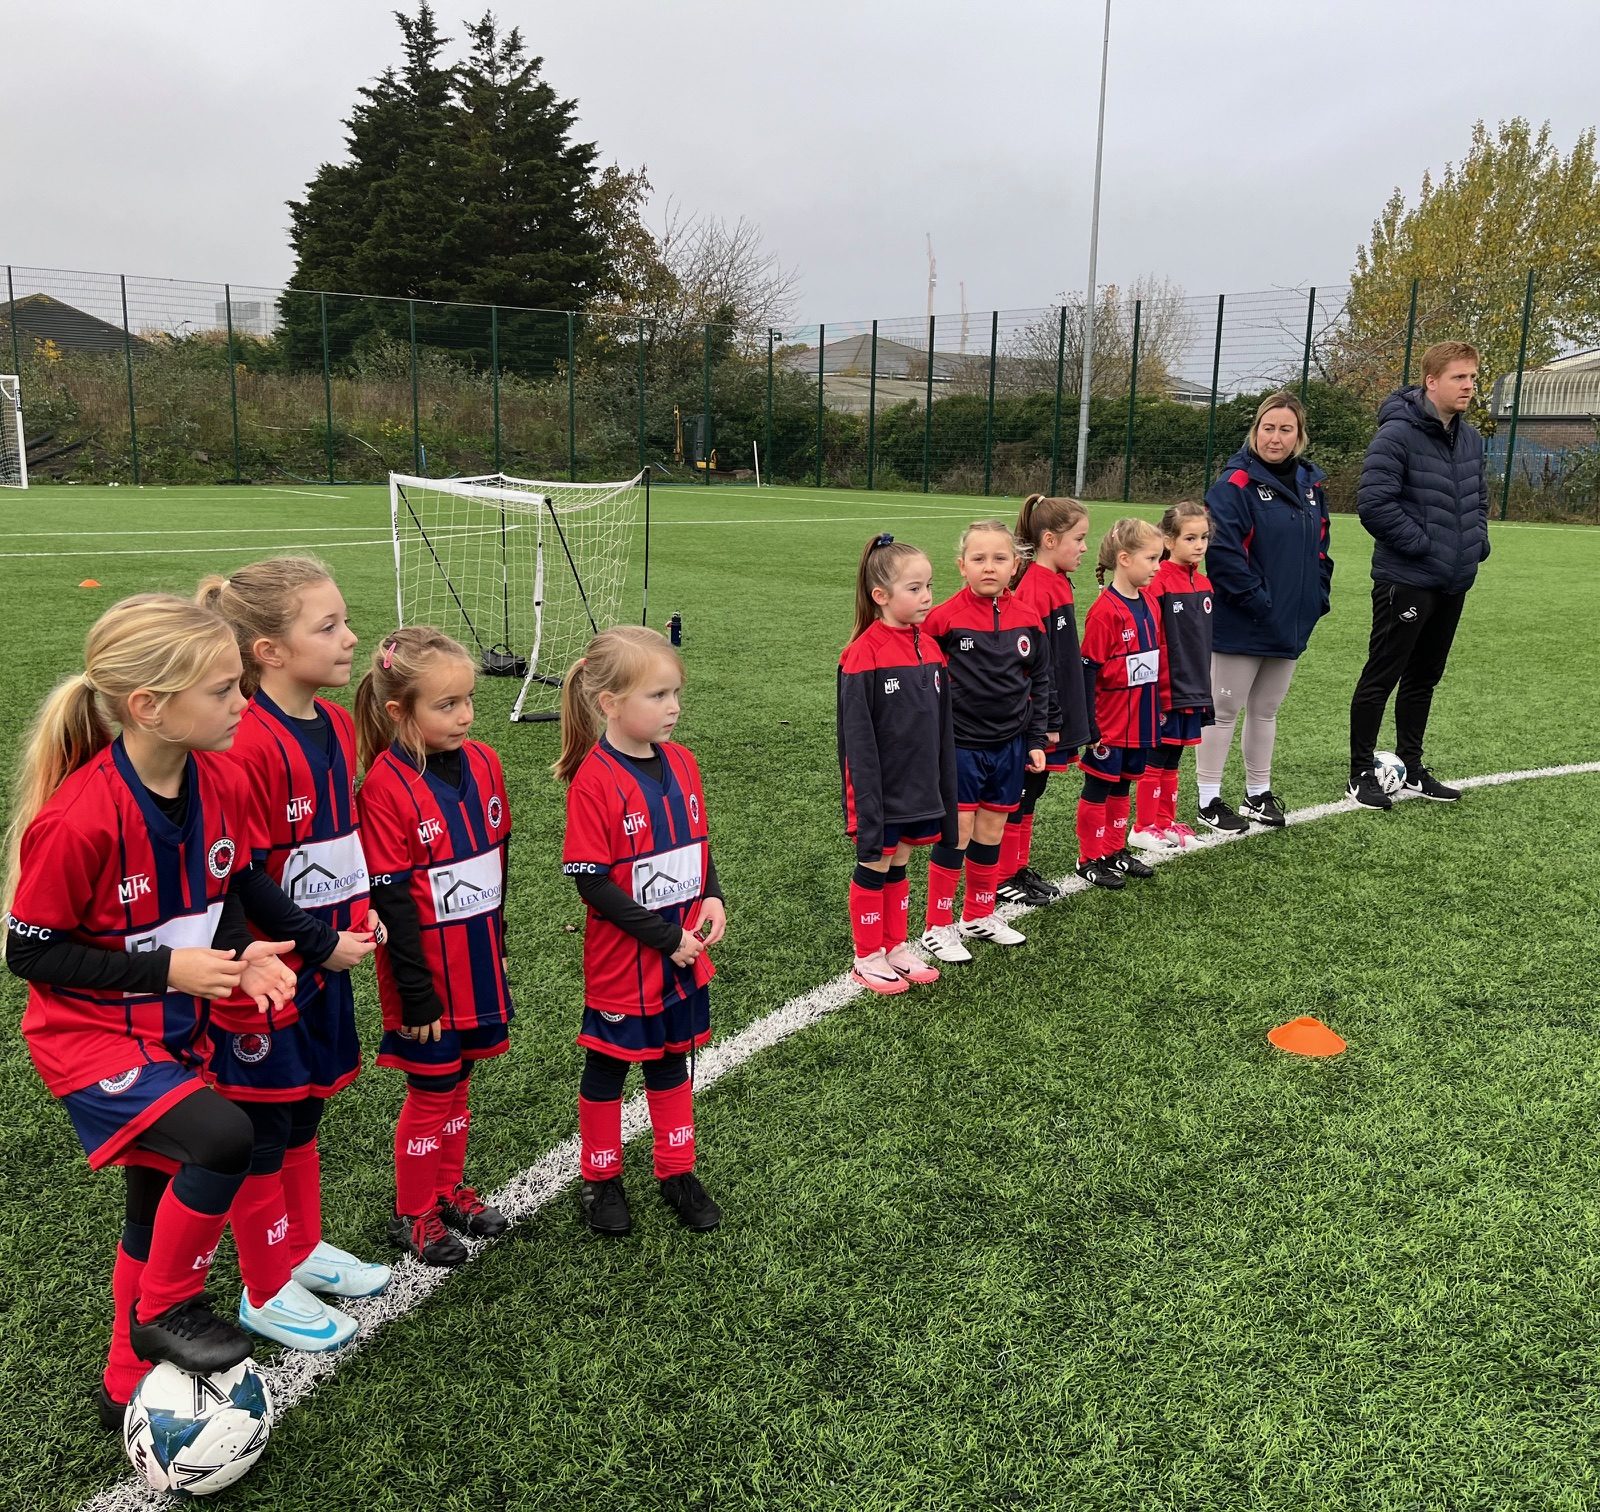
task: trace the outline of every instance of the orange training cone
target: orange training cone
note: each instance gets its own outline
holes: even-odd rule
[[[79,587],[86,589],[98,588],[102,585],[96,580],[91,578],[80,581]]]
[[[1346,1041],[1315,1017],[1301,1016],[1270,1030],[1267,1037],[1272,1045],[1288,1053],[1311,1057],[1328,1057],[1340,1054],[1347,1048]]]

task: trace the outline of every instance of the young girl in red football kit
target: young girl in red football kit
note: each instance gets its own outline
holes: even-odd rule
[[[920,629],[932,606],[932,569],[926,554],[914,546],[880,533],[867,541],[857,571],[855,627],[838,669],[837,727],[846,832],[855,843],[857,860],[849,891],[855,980],[870,991],[889,996],[938,979],[939,972],[907,948],[909,897],[907,867],[913,847],[937,843],[956,848],[959,836],[951,694],[946,660],[937,643]]]
[[[949,663],[956,750],[960,848],[937,846],[930,859],[928,927],[921,944],[940,961],[957,963],[971,960],[964,939],[981,939],[1005,946],[1023,945],[1026,937],[994,913],[1006,817],[1020,803],[1025,771],[1044,771],[1050,684],[1049,659],[1042,622],[1009,589],[1020,557],[1009,527],[995,519],[970,525],[962,534],[956,563],[966,586],[928,614],[923,630],[938,642]],[[959,926],[954,921],[954,899],[965,865],[966,896]]]
[[[246,1019],[213,1012],[211,1070],[218,1090],[245,1108],[257,1132],[250,1174],[236,1199],[232,1219],[244,1288],[240,1322],[288,1347],[315,1350],[337,1347],[354,1334],[356,1322],[316,1295],[355,1297],[380,1293],[390,1281],[389,1267],[362,1261],[322,1240],[319,1126],[326,1100],[355,1079],[361,1061],[349,969],[372,952],[376,916],[368,907],[367,871],[356,826],[354,725],[347,710],[317,694],[349,683],[356,637],[349,627],[345,603],[325,564],[310,558],[280,556],[203,580],[197,598],[233,625],[244,669],[242,685],[250,699],[229,756],[246,772],[260,807],[260,862],[291,901],[308,914],[314,927],[286,963],[298,974],[295,1010],[266,1035]]]
[[[653,1164],[661,1195],[686,1227],[700,1232],[717,1228],[722,1213],[697,1179],[691,1055],[710,1038],[708,984],[714,972],[708,949],[723,936],[727,918],[710,852],[704,793],[695,757],[671,738],[679,716],[683,674],[680,659],[664,637],[645,627],[615,627],[597,635],[563,680],[561,712],[562,748],[553,773],[568,786],[563,865],[587,907],[584,946],[585,1003],[578,1043],[586,1050],[578,1100],[581,1153],[581,1204],[587,1224],[597,1233],[620,1237],[632,1229],[623,1183],[622,1096],[630,1064],[642,1064],[653,1139]]]
[[[489,1239],[506,1231],[508,1218],[483,1202],[464,1176],[470,1120],[469,1091],[476,1063],[505,1053],[513,1008],[505,970],[504,892],[511,816],[501,764],[492,748],[470,738],[477,666],[464,647],[431,626],[408,626],[383,637],[357,690],[354,709],[359,755],[365,774],[358,798],[361,837],[370,874],[371,896],[385,931],[376,956],[384,1030],[377,1063],[406,1073],[407,1092],[395,1132],[396,1206],[388,1228],[391,1241],[428,1265],[451,1267],[464,1262],[468,1252],[454,1232]]]
[[[1186,499],[1166,510],[1160,525],[1164,543],[1163,559],[1149,588],[1161,613],[1171,706],[1162,719],[1160,743],[1152,749],[1138,781],[1134,825],[1128,838],[1133,846],[1148,850],[1182,848],[1196,843],[1193,829],[1175,821],[1182,755],[1187,747],[1199,745],[1203,728],[1213,722],[1211,679],[1212,629],[1212,585],[1201,569],[1210,537],[1209,515],[1204,505]]]
[[[1095,575],[1103,587],[1087,614],[1081,650],[1086,676],[1092,678],[1096,740],[1079,757],[1085,780],[1078,816],[1080,858],[1077,873],[1093,885],[1118,890],[1126,877],[1147,878],[1154,872],[1126,848],[1131,783],[1144,769],[1150,751],[1160,744],[1162,716],[1168,706],[1168,680],[1161,615],[1149,586],[1159,568],[1162,546],[1162,533],[1146,521],[1131,517],[1117,521],[1100,541]]]
[[[19,769],[5,886],[8,967],[31,984],[21,1027],[37,1072],[68,1113],[93,1169],[120,1164],[126,1173],[125,1221],[112,1275],[112,1347],[97,1391],[101,1422],[114,1429],[148,1362],[166,1360],[195,1373],[225,1369],[249,1357],[249,1337],[211,1312],[202,1290],[231,1205],[248,1170],[253,1134],[246,1114],[203,1083],[210,999],[244,1000],[264,1027],[293,1000],[295,979],[279,959],[292,945],[253,939],[247,921],[262,917],[253,905],[255,806],[242,775],[225,756],[244,708],[239,654],[227,623],[191,602],[152,593],[121,601],[99,618],[86,639],[84,669],[51,692],[35,721]]]
[[[1026,773],[1018,808],[1008,816],[1001,854],[999,897],[1006,901],[1046,905],[1060,896],[1058,890],[1030,867],[1035,808],[1052,772],[1064,772],[1077,764],[1078,748],[1091,742],[1092,724],[1083,677],[1071,575],[1080,564],[1088,542],[1089,510],[1077,499],[1031,494],[1020,508],[1016,536],[1027,556],[1012,587],[1019,602],[1039,616],[1050,655],[1051,682],[1045,770]]]

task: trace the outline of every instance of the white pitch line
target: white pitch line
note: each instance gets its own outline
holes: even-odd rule
[[[134,530],[88,531],[61,530],[30,532],[7,532],[7,540],[46,538],[71,540],[109,537],[152,537],[206,535],[226,535],[231,538],[241,535],[280,534],[284,527],[248,527],[218,526],[218,527],[172,530],[160,528],[150,528]],[[316,526],[315,529],[336,533],[349,533],[365,531],[380,527],[371,523],[364,525],[340,526]]]
[[[460,1271],[435,1269],[405,1256],[394,1264],[392,1286],[381,1297],[339,1302],[340,1308],[358,1320],[358,1333],[340,1350],[316,1355],[285,1351],[275,1361],[255,1367],[268,1385],[277,1418],[304,1399],[391,1322],[408,1313]],[[696,1091],[704,1091],[753,1058],[867,993],[845,972],[765,1015],[728,1039],[711,1045],[697,1057]],[[579,1177],[579,1140],[573,1134],[486,1197],[515,1223],[536,1215]],[[131,1477],[81,1503],[76,1512],[135,1512],[172,1502]],[[1463,790],[1540,779],[1600,773],[1600,761],[1472,776],[1454,784]],[[1142,852],[1144,860],[1156,866],[1274,831],[1254,828],[1245,834],[1206,836],[1184,851]],[[1285,819],[1290,827],[1360,810],[1353,800],[1346,799],[1291,811]],[[637,1092],[623,1105],[623,1141],[629,1141],[649,1128],[646,1095]],[[1091,886],[1073,874],[1055,883],[1065,895],[1087,891]],[[998,912],[1013,919],[1034,911],[1026,905],[1004,905]],[[494,1241],[466,1241],[473,1258]]]

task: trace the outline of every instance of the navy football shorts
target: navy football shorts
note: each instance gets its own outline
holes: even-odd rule
[[[979,749],[956,747],[959,808],[964,812],[979,810],[1006,813],[1014,811],[1020,803],[1027,759],[1022,736],[1017,736],[1003,747]]]
[[[653,1014],[608,1013],[585,1006],[577,1044],[620,1060],[635,1062],[658,1060],[669,1054],[687,1053],[710,1040],[709,989],[703,986]]]

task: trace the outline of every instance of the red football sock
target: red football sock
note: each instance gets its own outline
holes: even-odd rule
[[[1138,777],[1137,790],[1137,805],[1135,811],[1135,823],[1142,828],[1161,828],[1160,817],[1164,800],[1166,774],[1162,769],[1148,768]]]
[[[600,1181],[621,1175],[623,1163],[622,1116],[622,1100],[593,1101],[580,1095],[578,1101],[580,1144],[581,1149],[580,1170],[582,1178],[587,1181]]]
[[[205,1214],[188,1207],[169,1186],[159,1201],[154,1221],[150,1255],[141,1280],[138,1307],[139,1321],[147,1323],[170,1308],[197,1295],[203,1289],[218,1242],[228,1221],[227,1213]]]
[[[281,1175],[289,1226],[289,1256],[291,1269],[303,1263],[322,1240],[322,1223],[319,1149],[317,1139],[313,1138],[304,1144],[289,1147],[286,1151]]]
[[[1102,857],[1112,855],[1126,847],[1129,816],[1131,803],[1129,794],[1113,795],[1107,798],[1105,805],[1106,817],[1106,837],[1103,843]]]
[[[119,1243],[112,1275],[113,1316],[110,1348],[102,1379],[107,1392],[115,1402],[126,1403],[150,1366],[133,1352],[129,1339],[130,1311],[139,1298],[146,1261],[133,1256]]]
[[[964,921],[976,920],[993,914],[996,904],[996,890],[1002,867],[997,863],[978,863],[969,858],[966,863],[967,886],[962,916]]]
[[[1099,858],[1103,852],[1107,831],[1107,811],[1105,802],[1092,802],[1087,799],[1079,799],[1076,827],[1079,842],[1080,864]]]
[[[849,888],[852,934],[856,958],[865,959],[883,948],[884,924],[884,891],[882,887],[868,888],[853,880]]]
[[[886,883],[883,893],[883,947],[887,952],[906,942],[909,928],[909,880],[903,876],[898,880]]]
[[[944,867],[930,860],[926,920],[925,928],[930,929],[951,924],[954,919],[954,903],[961,879],[961,870]]]
[[[1026,868],[1031,862],[1031,847],[1035,815],[1030,812],[1022,817],[1015,827],[1018,832],[1018,853],[1016,859],[1016,869]],[[1002,873],[1007,876],[1013,873]]]
[[[470,1122],[469,1102],[470,1078],[463,1078],[454,1090],[450,1114],[443,1127],[441,1153],[437,1175],[437,1190],[440,1195],[448,1195],[463,1181]]]
[[[660,1179],[693,1171],[695,1163],[695,1136],[692,1097],[692,1082],[687,1078],[679,1086],[667,1090],[647,1089],[646,1093],[652,1132],[654,1174]]]
[[[251,1305],[261,1307],[273,1298],[290,1279],[289,1223],[281,1172],[247,1175],[227,1216],[233,1228],[241,1275]]]
[[[1011,817],[1006,824],[1001,841],[998,875],[1003,879],[1008,879],[1018,871],[1023,863],[1021,859],[1022,839],[1022,820]]]
[[[436,1199],[437,1175],[441,1159],[444,1125],[450,1117],[455,1091],[437,1092],[408,1089],[395,1132],[396,1210],[403,1215],[417,1217],[433,1208]]]
[[[1162,785],[1160,816],[1158,822],[1161,828],[1166,829],[1175,824],[1180,780],[1180,768],[1173,768],[1168,771]]]

